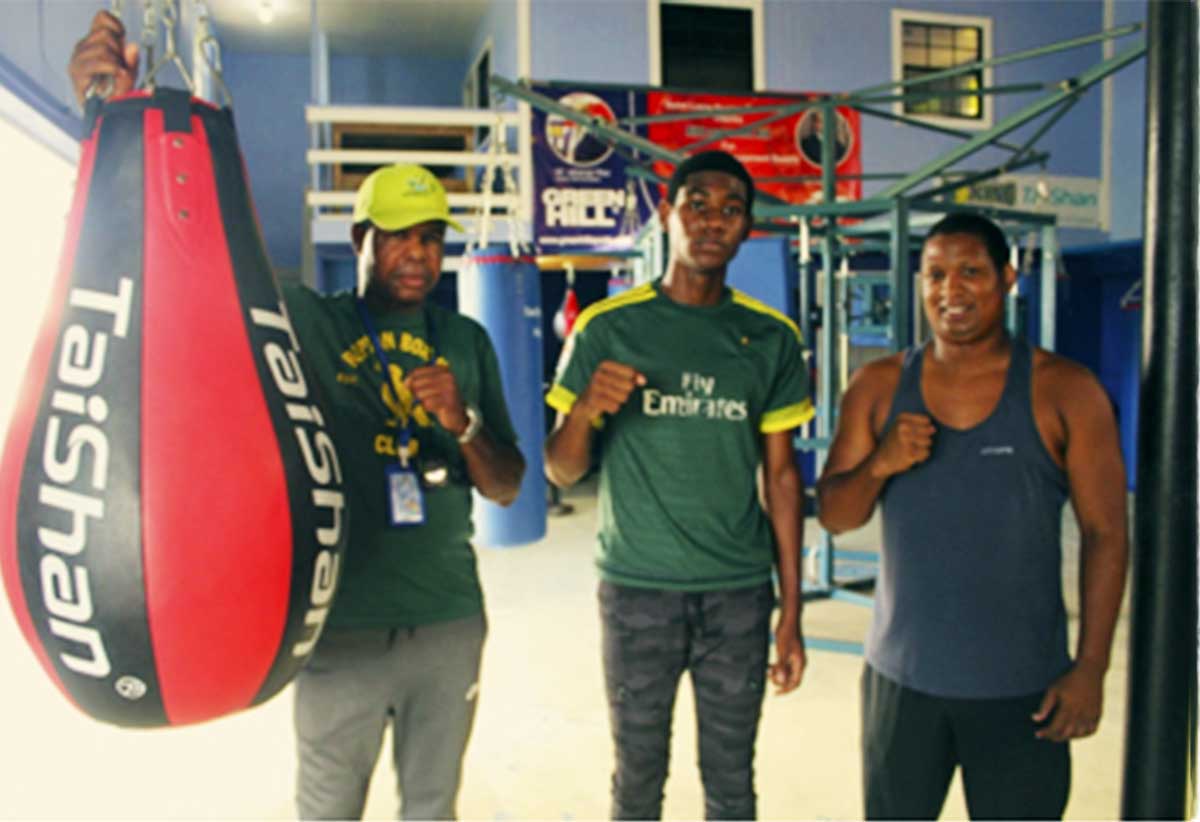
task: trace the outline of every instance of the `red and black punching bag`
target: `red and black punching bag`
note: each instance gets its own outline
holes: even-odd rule
[[[259,237],[230,113],[172,89],[114,98],[100,107],[85,141],[59,271],[12,420],[0,469],[0,563],[8,598],[24,635],[50,677],[77,706],[97,719],[125,726],[177,725],[210,719],[262,702],[287,684],[312,651],[334,595],[347,521],[340,469],[311,373],[305,365]]]

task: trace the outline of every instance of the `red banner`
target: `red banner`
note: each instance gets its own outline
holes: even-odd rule
[[[793,204],[821,203],[822,117],[819,109],[808,109],[720,139],[702,147],[728,151],[740,159],[756,182],[758,189]],[[665,148],[690,154],[692,144],[708,139],[713,133],[744,127],[775,117],[772,110],[750,113],[719,113],[697,119],[649,124],[647,137]],[[744,97],[724,95],[651,92],[646,95],[647,114],[654,115],[777,105],[781,108],[804,101],[804,97]],[[836,129],[836,174],[861,174],[860,114],[852,108],[838,107]],[[836,200],[859,200],[862,193],[861,179],[840,179],[835,183]],[[667,178],[672,172],[671,164],[655,163],[655,170]],[[810,181],[773,181],[769,178],[808,176],[813,175]]]

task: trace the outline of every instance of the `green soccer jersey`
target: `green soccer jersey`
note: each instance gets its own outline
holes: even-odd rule
[[[663,293],[658,280],[595,304],[581,313],[566,344],[546,403],[567,414],[602,360],[612,360],[634,367],[647,377],[618,413],[605,419],[598,435],[601,452],[598,565],[602,579],[624,585],[690,591],[743,587],[770,579],[774,553],[774,536],[757,494],[756,470],[762,459],[762,434],[788,430],[805,422],[814,415],[799,329],[786,316],[731,288],[714,307],[677,304]]]
[[[335,440],[349,506],[349,535],[337,596],[327,624],[342,628],[407,627],[471,616],[482,611],[482,598],[472,546],[471,487],[459,445],[412,397],[401,381],[413,368],[435,362],[449,364],[465,403],[478,407],[490,435],[499,442],[517,443],[504,400],[496,355],[485,330],[473,320],[430,304],[424,312],[371,314],[394,379],[388,381],[350,293],[323,296],[301,286],[286,286],[283,293],[302,349],[320,384]],[[390,527],[385,484],[385,469],[398,461],[397,446],[406,422],[410,422],[418,466],[436,460],[448,466],[450,481],[442,487],[424,489],[425,525]]]

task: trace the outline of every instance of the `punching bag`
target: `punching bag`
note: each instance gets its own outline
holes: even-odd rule
[[[0,562],[7,594],[20,628],[47,673],[72,702],[96,719],[124,726],[178,725],[210,719],[262,702],[285,686],[309,656],[334,594],[347,520],[337,456],[259,237],[230,114],[170,89],[97,103],[81,159],[59,270],[10,425],[0,470]]]
[[[506,508],[475,494],[474,506],[475,537],[481,544],[492,547],[514,547],[537,541],[546,535],[546,482],[542,466],[545,423],[542,396],[543,367],[540,271],[531,257],[512,257],[507,246],[490,246],[467,255],[458,278],[459,312],[478,320],[488,332],[497,353],[506,400],[526,466],[518,498]]]
[[[563,301],[553,318],[553,328],[557,337],[564,341],[571,331],[580,311],[578,299],[572,283],[568,281]]]

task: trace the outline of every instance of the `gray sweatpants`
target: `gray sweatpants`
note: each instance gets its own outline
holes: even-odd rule
[[[308,664],[296,678],[294,715],[298,749],[297,810],[301,819],[360,819],[387,722],[393,725],[393,756],[400,797],[400,819],[454,819],[463,758],[477,706],[478,677],[487,621],[482,614],[462,619],[412,628],[368,630],[326,631]]]

